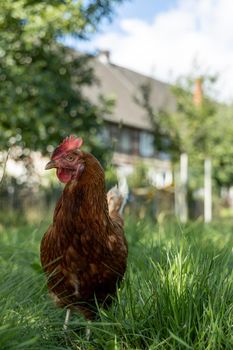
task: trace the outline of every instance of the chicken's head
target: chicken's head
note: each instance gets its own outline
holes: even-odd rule
[[[66,183],[74,179],[79,179],[83,172],[85,167],[83,159],[83,152],[79,149],[84,141],[80,138],[77,138],[72,135],[69,137],[65,138],[61,144],[55,149],[51,157],[51,159],[47,164],[45,168],[46,170],[54,168],[58,169],[57,170],[57,177],[61,182]]]

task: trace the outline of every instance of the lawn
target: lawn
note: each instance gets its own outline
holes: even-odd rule
[[[62,349],[100,349],[112,350],[135,349],[183,349],[208,350],[233,349],[233,258],[232,254],[233,240],[233,226],[226,223],[218,223],[207,226],[197,222],[182,226],[177,223],[155,224],[146,219],[139,222],[129,217],[126,221],[126,233],[129,244],[129,258],[127,274],[112,308],[107,311],[100,310],[100,321],[92,324],[90,342],[85,339],[85,321],[78,315],[73,317],[67,333],[62,330],[65,312],[55,307],[48,296],[44,277],[39,265],[39,243],[47,224],[43,223],[37,225],[21,224],[16,228],[12,223],[0,227],[0,305],[1,309],[0,320],[0,350],[29,349],[33,350]]]

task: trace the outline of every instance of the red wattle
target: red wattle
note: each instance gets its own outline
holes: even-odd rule
[[[71,180],[72,176],[72,171],[68,169],[62,168],[58,168],[56,174],[57,172],[57,176],[60,181],[64,183],[68,183]]]

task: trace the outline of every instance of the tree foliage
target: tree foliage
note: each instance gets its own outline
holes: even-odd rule
[[[225,186],[230,187],[233,183],[232,154],[231,140],[233,139],[233,113],[231,107],[217,103],[210,95],[214,88],[217,78],[214,76],[204,75],[201,77],[203,93],[202,103],[196,107],[193,100],[193,95],[195,80],[189,77],[185,77],[173,88],[173,92],[176,98],[177,104],[177,111],[170,116],[173,121],[172,123],[179,134],[180,146],[181,151],[188,153],[189,157],[190,179],[191,187],[196,187],[202,185],[203,167],[203,162],[205,158],[210,157],[212,161],[212,175],[215,183],[218,187]]]
[[[98,105],[93,105],[83,93],[83,87],[91,85],[94,79],[94,75],[91,67],[88,63],[91,57],[75,53],[61,44],[61,38],[69,34],[80,40],[87,38],[96,31],[102,18],[111,18],[115,4],[122,0],[75,1],[71,0],[52,0],[48,2],[39,0],[9,0],[0,2],[0,97],[1,101],[0,108],[0,146],[5,149],[11,144],[16,144],[34,150],[40,150],[45,153],[49,145],[56,145],[66,134],[75,133],[84,137],[86,143],[90,150],[98,145],[96,134],[100,128],[103,113],[109,108],[105,101]]]
[[[193,96],[194,92],[194,85],[196,84],[195,80],[185,76],[177,85],[172,88],[172,91],[176,98],[177,106],[177,110],[172,117],[174,125],[176,123],[179,135],[180,145],[181,152],[187,152],[192,157],[203,160],[207,156],[211,156],[210,141],[209,136],[215,121],[215,116],[218,108],[217,103],[207,96],[208,91],[205,91],[205,86],[209,86],[208,81],[214,81],[214,77],[205,76],[200,79],[201,81],[203,92],[202,100],[200,105],[195,105]]]
[[[232,149],[233,131],[233,116],[232,107],[226,106],[219,104],[210,96],[216,81],[216,77],[205,74],[201,77],[203,93],[202,102],[198,107],[194,103],[193,96],[195,81],[192,77],[187,76],[180,78],[176,85],[172,87],[172,92],[176,100],[176,112],[170,112],[164,109],[159,111],[155,110],[151,102],[151,86],[147,82],[141,86],[141,96],[140,105],[144,108],[152,123],[153,129],[155,148],[159,151],[163,151],[168,152],[171,156],[173,163],[177,162],[181,153],[186,152],[189,157],[189,184],[191,188],[203,187],[203,162],[206,157],[212,158],[213,172],[213,177],[217,186],[229,186],[233,185],[233,176],[232,161],[233,153]]]
[[[217,112],[216,117],[216,123],[210,136],[210,145],[212,157],[213,171],[213,177],[219,187],[222,186],[229,187],[233,185],[233,166],[232,168],[233,150],[232,144],[233,136],[233,110],[232,106],[220,106]]]

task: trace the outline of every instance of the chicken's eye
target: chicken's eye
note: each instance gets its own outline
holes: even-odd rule
[[[68,155],[67,157],[66,155],[66,160],[71,161],[75,160],[74,159],[74,156],[70,155]]]

